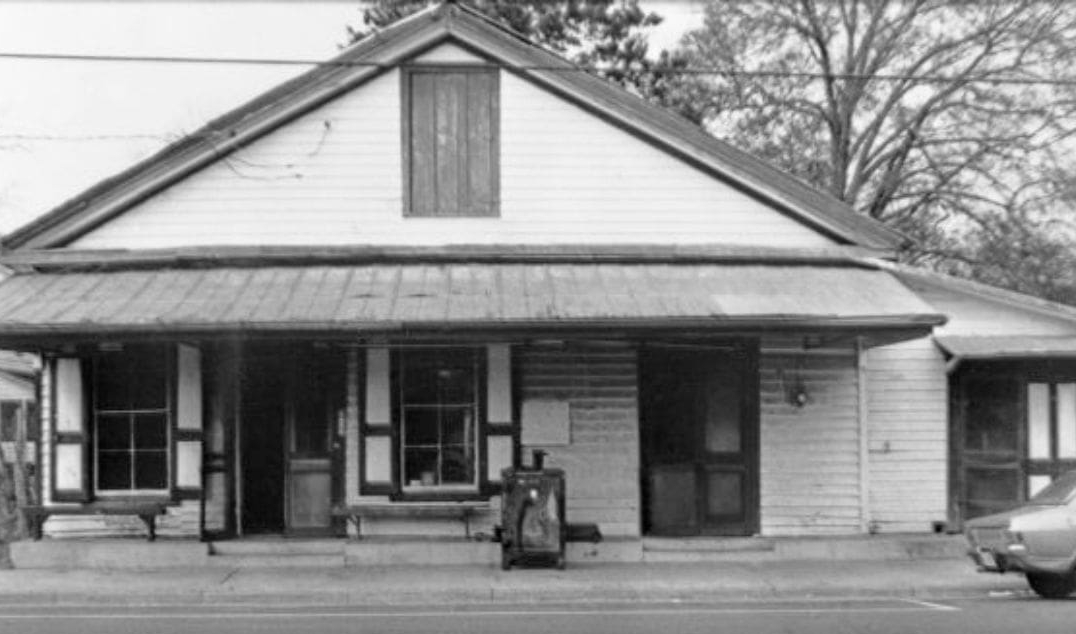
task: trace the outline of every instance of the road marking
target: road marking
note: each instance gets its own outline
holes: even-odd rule
[[[0,613],[0,620],[45,619],[123,619],[132,620],[155,619],[261,619],[293,619],[310,618],[323,619],[402,618],[491,617],[566,616],[644,616],[749,614],[825,614],[848,613],[891,613],[961,611],[958,607],[925,601],[906,599],[894,599],[876,606],[790,606],[718,607],[643,608],[624,610],[574,608],[542,609],[423,610],[419,611],[397,610],[367,611],[351,609],[336,611],[261,612],[175,613],[160,612],[130,613],[73,612],[69,613],[45,612],[10,614]]]
[[[901,599],[904,601],[916,605],[918,605],[940,611],[960,611],[960,608],[933,602],[915,599]]]

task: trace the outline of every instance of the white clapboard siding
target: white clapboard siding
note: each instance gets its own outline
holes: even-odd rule
[[[639,462],[636,353],[631,349],[577,349],[567,350],[524,348],[518,354],[520,385],[519,393],[523,399],[561,400],[570,403],[570,444],[544,447],[524,446],[522,458],[525,465],[530,465],[531,449],[542,448],[548,452],[545,466],[565,469],[567,485],[566,512],[570,522],[596,522],[606,536],[634,536],[640,535]]]
[[[877,532],[926,532],[932,530],[932,523],[946,520],[947,488],[947,384],[944,359],[929,337],[866,351],[869,421],[870,517]]]
[[[1016,335],[1025,334],[1071,336],[1072,330],[1072,321],[1056,317],[1051,317],[1025,307],[983,297],[970,292],[962,292],[948,288],[921,285],[916,287],[916,292],[940,312],[950,317],[948,323],[936,329],[935,334],[942,335]]]
[[[45,535],[51,537],[81,537],[85,538],[102,537],[145,536],[147,531],[145,524],[136,516],[110,515],[57,515],[49,518],[43,528]],[[197,538],[200,533],[200,523],[201,503],[195,500],[186,500],[175,506],[169,506],[165,515],[157,517],[156,528],[158,536],[170,537]]]
[[[403,218],[402,208],[400,72],[391,71],[332,102],[296,120],[140,204],[72,243],[79,248],[143,248],[233,244],[339,244],[568,243],[727,243],[817,248],[833,242],[763,203],[515,75],[501,71],[500,217],[493,218]],[[460,52],[447,49],[430,52],[431,60],[454,60]]]
[[[762,535],[808,535],[858,533],[862,516],[860,481],[857,368],[855,351],[851,344],[803,349],[800,339],[763,339],[760,360],[760,510]],[[792,405],[786,395],[797,376],[801,380],[809,396],[809,401],[803,408]]]

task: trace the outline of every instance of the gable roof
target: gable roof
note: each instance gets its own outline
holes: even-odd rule
[[[856,214],[847,204],[708,134],[705,130],[582,69],[468,8],[448,2],[413,15],[361,40],[338,56],[240,106],[152,156],[94,186],[8,235],[0,244],[11,249],[61,247],[154,194],[249,143],[417,55],[444,42],[452,41],[649,141],[710,174],[765,201],[790,216],[841,243],[890,251],[906,240],[877,221]]]
[[[913,291],[919,293],[931,289],[947,292],[956,292],[988,302],[1071,323],[1076,335],[1076,307],[958,277],[907,265],[879,260],[873,260],[876,265],[893,273]]]

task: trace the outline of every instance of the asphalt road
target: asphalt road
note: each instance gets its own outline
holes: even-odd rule
[[[892,634],[912,632],[998,634],[1056,634],[1076,631],[1076,601],[1045,601],[1023,595],[975,599],[947,600],[884,599],[836,599],[812,601],[747,601],[706,604],[666,604],[503,606],[372,608],[220,606],[121,608],[34,606],[0,607],[0,632],[110,634],[153,632],[163,634],[192,632],[281,634],[324,633],[466,633],[529,634],[542,632],[602,634],[707,633]]]

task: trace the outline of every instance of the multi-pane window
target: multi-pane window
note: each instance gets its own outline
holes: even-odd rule
[[[405,215],[423,217],[497,216],[499,212],[499,187],[498,76],[495,69],[478,66],[464,67],[427,67],[407,69],[403,74],[404,172]]]
[[[122,351],[103,353],[95,360],[93,376],[93,405],[95,472],[95,483],[97,492],[124,491],[162,491],[168,488],[170,389],[169,356],[165,350],[148,346],[127,348]]]
[[[1027,444],[1028,472],[1028,495],[1033,495],[1049,484],[1054,476],[1076,466],[1076,382],[1032,382],[1027,384]]]
[[[399,382],[400,404],[400,475],[404,491],[438,488],[463,488],[477,485],[477,460],[479,355],[477,350],[463,349],[433,349],[429,350],[407,350],[400,354]]]

